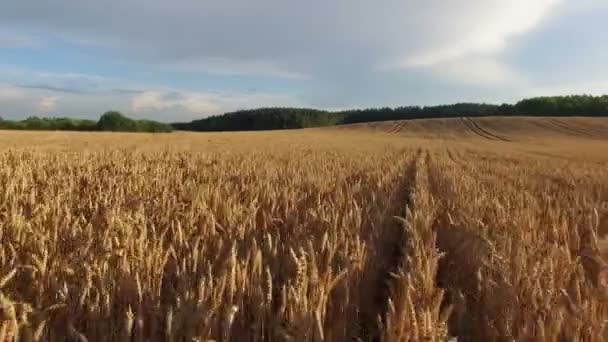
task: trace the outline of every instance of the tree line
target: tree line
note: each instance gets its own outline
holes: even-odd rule
[[[137,120],[129,118],[117,111],[105,112],[98,121],[67,118],[30,117],[21,121],[0,120],[0,129],[43,130],[100,131],[146,132],[170,132],[174,129],[193,131],[233,131],[291,129],[330,126],[346,124],[379,121],[472,116],[608,116],[608,95],[599,96],[583,95],[573,95],[569,96],[539,97],[522,100],[514,104],[456,103],[458,104],[431,106],[408,106],[392,108],[375,108],[338,111],[329,111],[306,108],[265,108],[237,111],[209,117],[189,122],[168,124],[149,120]]]
[[[192,121],[188,123],[175,123],[171,125],[177,130],[204,131],[226,131],[259,130],[292,129],[298,128],[317,127],[337,125],[343,121],[343,115],[339,113],[331,112],[321,110],[302,108],[264,108],[248,110],[242,110]]]
[[[129,118],[117,111],[110,111],[103,114],[98,121],[68,118],[62,117],[39,117],[33,116],[23,120],[4,120],[0,118],[0,129],[23,130],[54,130],[77,131],[111,131],[134,132],[172,132],[173,126],[164,123],[148,120],[137,120]]]
[[[242,110],[192,121],[187,123],[175,123],[171,125],[176,129],[194,131],[228,131],[290,129],[327,126],[365,122],[433,118],[445,118],[467,116],[602,116],[608,116],[608,96],[572,95],[570,96],[539,97],[522,100],[514,104],[500,104],[459,103],[449,105],[427,106],[409,106],[393,108],[374,108],[340,111],[334,112],[303,108],[264,108],[249,110]]]

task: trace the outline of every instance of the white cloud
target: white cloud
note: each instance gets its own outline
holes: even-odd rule
[[[561,96],[577,94],[586,94],[598,96],[608,94],[608,81],[604,80],[596,80],[594,81],[588,81],[572,82],[560,84],[535,84],[523,89],[521,97],[528,96],[526,97],[539,96]]]
[[[88,94],[93,93],[101,94],[114,92],[118,90],[126,91],[130,90],[135,91],[143,84],[125,79],[116,78],[90,74],[70,72],[63,73],[34,70],[14,65],[8,65],[0,64],[0,77],[4,83],[12,84],[12,88],[19,89],[22,91],[27,89],[45,91],[52,93]]]
[[[460,84],[478,86],[499,86],[522,85],[527,82],[525,75],[507,64],[491,58],[487,58],[476,56],[470,56],[447,61],[431,66],[423,67],[437,78]]]
[[[56,108],[63,113],[96,115],[108,106],[142,115],[172,120],[178,117],[202,116],[239,108],[274,105],[303,105],[325,107],[375,106],[442,102],[474,97],[482,102],[488,96],[511,96],[519,89],[531,89],[537,84],[567,79],[538,67],[544,61],[543,48],[554,43],[554,57],[574,47],[562,43],[560,32],[554,26],[566,25],[562,19],[575,9],[582,16],[574,19],[576,30],[567,29],[588,37],[606,30],[606,24],[581,22],[591,9],[607,8],[605,0],[409,0],[312,0],[308,1],[256,0],[201,1],[197,0],[121,0],[93,1],[65,0],[43,1],[21,0],[3,2],[0,20],[3,28],[18,28],[49,41],[66,43],[57,48],[67,55],[77,51],[72,58],[88,58],[87,53],[95,54],[89,70],[109,70],[113,75],[126,70],[125,77],[141,77],[145,82],[77,74],[48,74],[16,71],[0,67],[1,82],[21,86],[37,100],[44,96],[62,96]],[[562,59],[558,73],[570,72],[580,79],[581,61]],[[243,89],[256,87],[270,89],[284,88],[292,95],[247,93]],[[531,45],[541,47],[530,56]],[[213,92],[215,86],[220,89],[237,89]],[[570,45],[583,46],[575,40]],[[77,50],[84,45],[86,53]],[[606,78],[598,72],[596,78]]]
[[[288,106],[303,105],[294,95],[285,93],[273,93],[256,91],[222,90],[196,90],[180,88],[168,88],[160,84],[136,82],[125,79],[106,77],[90,74],[41,72],[29,69],[0,65],[0,77],[9,81],[7,85],[0,84],[0,103],[2,103],[1,114],[10,117],[23,117],[35,112],[47,115],[51,112],[69,116],[85,118],[96,118],[99,114],[109,110],[119,110],[136,117],[172,121],[189,120],[223,112],[262,106]]]
[[[438,21],[437,24],[446,26],[445,38],[443,42],[405,57],[399,64],[406,67],[411,66],[428,66],[463,57],[469,54],[495,54],[505,48],[508,44],[508,39],[527,32],[535,27],[561,0],[511,0],[507,1],[497,0],[486,0],[477,3],[468,19],[465,16],[459,19],[469,20],[470,22],[462,32],[453,32],[458,34],[449,34],[450,26],[450,21],[446,22]],[[455,12],[455,16],[458,20],[459,13]]]
[[[32,38],[22,35],[9,32],[0,32],[0,48],[28,48],[35,47],[37,44]]]
[[[0,100],[16,99],[20,99],[24,97],[24,93],[21,89],[11,86],[4,86],[0,85]]]
[[[270,62],[260,61],[234,60],[226,58],[208,58],[199,60],[177,62],[167,68],[171,70],[197,72],[202,72],[214,74],[233,75],[255,75],[290,79],[303,80],[308,79],[311,77],[303,73],[291,71],[289,69]]]
[[[143,3],[139,0],[112,0],[101,2],[85,2],[73,0],[59,0],[51,2],[37,2],[34,11],[29,0],[6,3],[0,15],[0,23],[24,25],[77,42],[86,42],[141,63],[214,73],[266,75],[272,77],[303,78],[334,77],[332,70],[356,61],[357,73],[369,71],[378,65],[410,66],[435,64],[462,57],[470,53],[495,53],[505,48],[510,38],[533,29],[560,0],[426,0],[377,0],[312,0],[308,1],[260,0],[254,4],[247,0],[212,1],[184,0],[168,3],[163,0],[150,0]]]
[[[569,1],[564,3],[564,5],[559,8],[560,12],[573,13],[587,12],[591,11],[595,11],[608,8],[608,3],[604,0],[578,0],[576,1]]]
[[[150,90],[132,97],[131,102],[130,109],[135,112],[142,113],[148,112],[177,111],[190,113],[194,117],[225,113],[223,112],[262,106],[293,105],[294,100],[288,96],[285,95],[246,93],[231,92],[233,93],[179,91],[173,90]]]
[[[180,93],[168,93],[157,91],[147,91],[133,97],[131,104],[131,109],[136,112],[143,112],[152,110],[159,111],[179,107],[183,108],[194,113],[207,113],[221,110],[219,106],[210,94],[202,93],[190,93],[186,94]]]
[[[39,111],[46,113],[50,112],[56,109],[59,98],[55,96],[46,96],[42,98],[41,98],[39,102],[38,107]]]

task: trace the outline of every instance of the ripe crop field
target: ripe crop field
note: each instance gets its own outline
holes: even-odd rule
[[[461,341],[608,341],[608,264],[603,258],[608,246],[608,119],[571,118],[463,118],[362,124],[333,128],[269,132],[141,134],[41,132],[0,132],[0,340],[57,341],[66,337],[79,341],[444,341],[456,336]]]

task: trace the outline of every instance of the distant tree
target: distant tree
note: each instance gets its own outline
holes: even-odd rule
[[[140,132],[150,132],[157,133],[166,132],[170,132],[173,130],[172,126],[171,126],[167,124],[149,120],[138,120],[137,122],[136,120],[137,131]]]
[[[116,111],[110,111],[103,114],[100,118],[97,124],[97,129],[101,131],[111,131],[134,132],[171,132],[173,128],[170,125],[150,120],[133,120]]]
[[[569,96],[551,97],[540,97],[521,100],[515,106],[517,113],[523,115],[534,115],[577,116],[604,116],[608,115],[608,96],[574,95]]]
[[[130,132],[137,131],[137,125],[135,121],[126,117],[121,113],[117,111],[108,111],[101,116],[97,124],[97,128],[101,131],[119,131]]]

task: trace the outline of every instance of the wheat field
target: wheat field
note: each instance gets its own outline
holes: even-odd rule
[[[608,252],[608,119],[501,118],[483,119],[466,118],[377,123],[331,128],[271,132],[147,134],[39,132],[0,132],[0,341],[446,341],[455,337],[460,341],[608,341],[608,265],[604,255]]]

